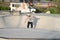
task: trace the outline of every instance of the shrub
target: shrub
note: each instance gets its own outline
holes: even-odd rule
[[[55,7],[51,7],[46,10],[47,12],[48,10],[52,13],[50,14],[58,14],[58,9]]]
[[[10,7],[6,6],[0,6],[0,10],[10,10]]]
[[[60,7],[56,8],[58,9],[58,14],[60,14]]]
[[[45,13],[46,8],[37,8],[43,13]]]
[[[37,7],[33,6],[33,8],[35,8],[37,13],[44,13],[46,9],[46,8]]]
[[[59,14],[60,12],[60,7],[54,7],[44,8],[33,6],[34,8],[40,10],[36,12],[45,13],[47,12],[45,11],[50,11],[52,15],[53,14]]]

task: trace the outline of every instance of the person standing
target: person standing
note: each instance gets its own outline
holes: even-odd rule
[[[33,28],[33,18],[35,17],[29,14],[29,15],[27,15],[27,18],[25,22],[27,21],[27,28],[29,28],[29,26],[32,28]],[[28,21],[27,20],[28,20]]]

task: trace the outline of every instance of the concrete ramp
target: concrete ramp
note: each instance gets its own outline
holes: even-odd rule
[[[0,16],[0,37],[11,38],[49,38],[47,39],[54,38],[60,38],[60,14],[34,14],[35,18],[33,24],[34,22],[34,28],[32,30],[31,28],[27,29],[27,22],[25,23],[24,24],[26,17],[27,14],[22,14],[18,16],[9,15],[5,16]],[[33,14],[32,13],[32,15],[33,15]]]
[[[51,39],[55,39],[53,38],[59,39],[60,37],[60,32],[58,31],[49,30],[43,29],[0,29],[0,37],[5,38],[38,38]]]
[[[60,31],[60,14],[34,14],[35,18],[34,19],[34,23],[33,21],[34,25],[34,29],[35,28],[39,29],[42,28],[50,30],[55,30]],[[19,16],[15,16],[11,15],[5,16],[0,16],[0,28],[27,28],[27,21],[25,24],[26,16],[28,14],[22,14]],[[32,13],[32,15],[33,15],[33,14]]]

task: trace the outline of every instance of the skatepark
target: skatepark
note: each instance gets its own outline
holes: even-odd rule
[[[48,14],[40,13],[34,14],[30,13],[35,16],[34,20],[33,24],[34,22],[34,28],[30,29],[32,28],[27,29],[26,25],[27,27],[27,23],[24,23],[24,22],[26,18],[26,15],[28,14],[15,15],[1,15],[0,18],[0,37],[5,38],[44,38],[51,39],[55,38],[59,39],[60,37],[60,14]]]

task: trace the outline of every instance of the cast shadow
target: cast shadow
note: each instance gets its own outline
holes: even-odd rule
[[[40,21],[40,18],[34,17],[33,21],[34,19],[33,24],[35,29],[38,22],[39,19]]]

